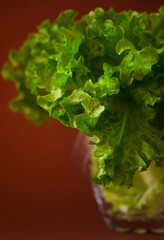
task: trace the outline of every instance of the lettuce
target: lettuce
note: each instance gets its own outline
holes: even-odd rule
[[[52,118],[56,118],[67,126],[78,129],[83,133],[91,137],[96,136],[97,141],[89,143],[95,145],[94,154],[98,162],[99,170],[92,182],[107,186],[108,184],[132,186],[135,171],[139,168],[143,171],[147,169],[153,160],[157,166],[161,166],[164,159],[164,112],[164,30],[164,5],[157,13],[140,13],[131,10],[118,13],[112,8],[105,12],[102,8],[97,8],[77,21],[73,21],[77,13],[73,10],[63,11],[52,25],[47,19],[38,28],[38,32],[29,35],[22,47],[18,50],[11,50],[9,56],[10,62],[4,65],[2,73],[5,80],[15,80],[19,96],[9,104],[13,110],[21,112],[29,119],[36,124],[41,124]]]
[[[121,217],[129,219],[129,215],[132,219],[135,215],[136,218],[140,218],[140,216],[144,216],[151,219],[155,218],[159,218],[162,211],[164,211],[163,201],[164,197],[164,183],[163,168],[156,168],[154,162],[152,162],[146,171],[141,173],[137,170],[134,176],[134,186],[129,189],[126,185],[122,186],[117,186],[112,183],[111,182],[107,188],[100,186],[102,197],[106,203],[112,204],[112,209],[108,209],[108,214]]]

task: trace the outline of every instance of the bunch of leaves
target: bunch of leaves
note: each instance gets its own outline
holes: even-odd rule
[[[48,121],[51,117],[59,120],[65,125],[78,129],[83,133],[91,137],[96,136],[98,141],[89,143],[95,145],[94,153],[99,165],[98,175],[92,180],[96,183],[106,185],[112,182],[116,185],[132,185],[134,173],[140,167],[142,171],[147,169],[153,159],[157,166],[161,166],[164,156],[163,134],[164,130],[164,54],[164,7],[161,7],[158,13],[147,14],[146,12],[140,13],[131,10],[118,13],[112,8],[105,12],[102,8],[97,8],[75,22],[76,11],[72,10],[63,11],[52,25],[47,19],[38,28],[38,32],[29,35],[22,47],[18,50],[11,50],[9,55],[10,63],[5,64],[2,73],[5,80],[15,80],[19,96],[11,102],[10,106],[13,110],[22,112],[29,119],[38,124]]]

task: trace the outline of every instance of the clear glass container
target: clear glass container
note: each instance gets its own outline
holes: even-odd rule
[[[92,183],[91,180],[95,174],[97,169],[97,165],[92,153],[93,147],[88,145],[88,137],[82,134],[83,133],[78,133],[75,142],[73,150],[73,160],[76,167],[83,176],[88,182],[91,186],[98,208],[102,215],[104,222],[109,229],[113,229],[120,232],[132,232],[138,234],[144,234],[149,233],[160,234],[164,233],[164,183],[164,168],[158,168],[152,163],[148,170],[142,173],[136,172],[134,179],[134,187],[129,189],[125,186],[118,187],[111,184],[107,189],[101,186]],[[161,179],[160,181],[156,181],[156,179]],[[153,194],[153,200],[151,198]]]

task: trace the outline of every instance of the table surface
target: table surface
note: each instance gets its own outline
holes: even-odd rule
[[[71,161],[71,150],[77,131],[66,127],[54,120],[45,125],[38,127],[27,121],[21,114],[10,112],[7,106],[8,102],[17,94],[13,83],[5,83],[0,79],[1,83],[0,92],[0,157],[1,162],[0,173],[0,240],[44,240],[58,239],[56,240],[75,239],[82,240],[86,239],[103,240],[111,239],[116,240],[120,239],[133,240],[141,239],[156,240],[164,239],[163,235],[157,236],[150,235],[140,236],[129,234],[122,234],[111,231],[106,228],[97,209],[95,201],[93,198],[90,187],[77,172]],[[25,39],[28,33],[36,31],[36,26],[43,20],[48,18],[53,22],[61,10],[68,9],[75,9],[79,12],[80,16],[99,6],[107,10],[109,8],[113,6],[117,11],[123,10],[134,9],[140,11],[156,11],[163,2],[162,0],[151,1],[147,0],[127,1],[129,0],[120,1],[116,0],[104,1],[99,0],[89,1],[85,0],[81,1],[64,1],[48,0],[44,1],[34,0],[15,1],[1,0],[0,7],[0,68],[6,60],[8,53],[11,48],[19,48]]]

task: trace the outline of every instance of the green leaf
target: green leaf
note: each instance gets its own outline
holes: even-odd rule
[[[117,54],[119,55],[126,50],[128,50],[132,49],[132,50],[137,52],[133,44],[125,38],[123,38],[117,42],[116,49]]]
[[[61,12],[59,16],[58,17],[55,22],[59,27],[64,27],[62,26],[67,27],[68,27],[68,26],[73,24],[74,19],[77,14],[77,12],[73,10],[68,10]]]
[[[164,28],[164,6],[161,6],[159,9],[159,13],[151,13],[150,15],[150,19],[152,27],[152,30],[154,34],[158,34],[160,30],[163,30]]]
[[[135,79],[138,80],[142,80],[146,75],[150,73],[153,65],[157,63],[159,58],[158,54],[157,49],[156,49],[152,47],[145,47],[147,48],[143,48],[141,51],[137,52],[130,50],[124,57],[120,65],[120,79],[121,83],[123,86],[127,85],[131,85],[133,80]]]

